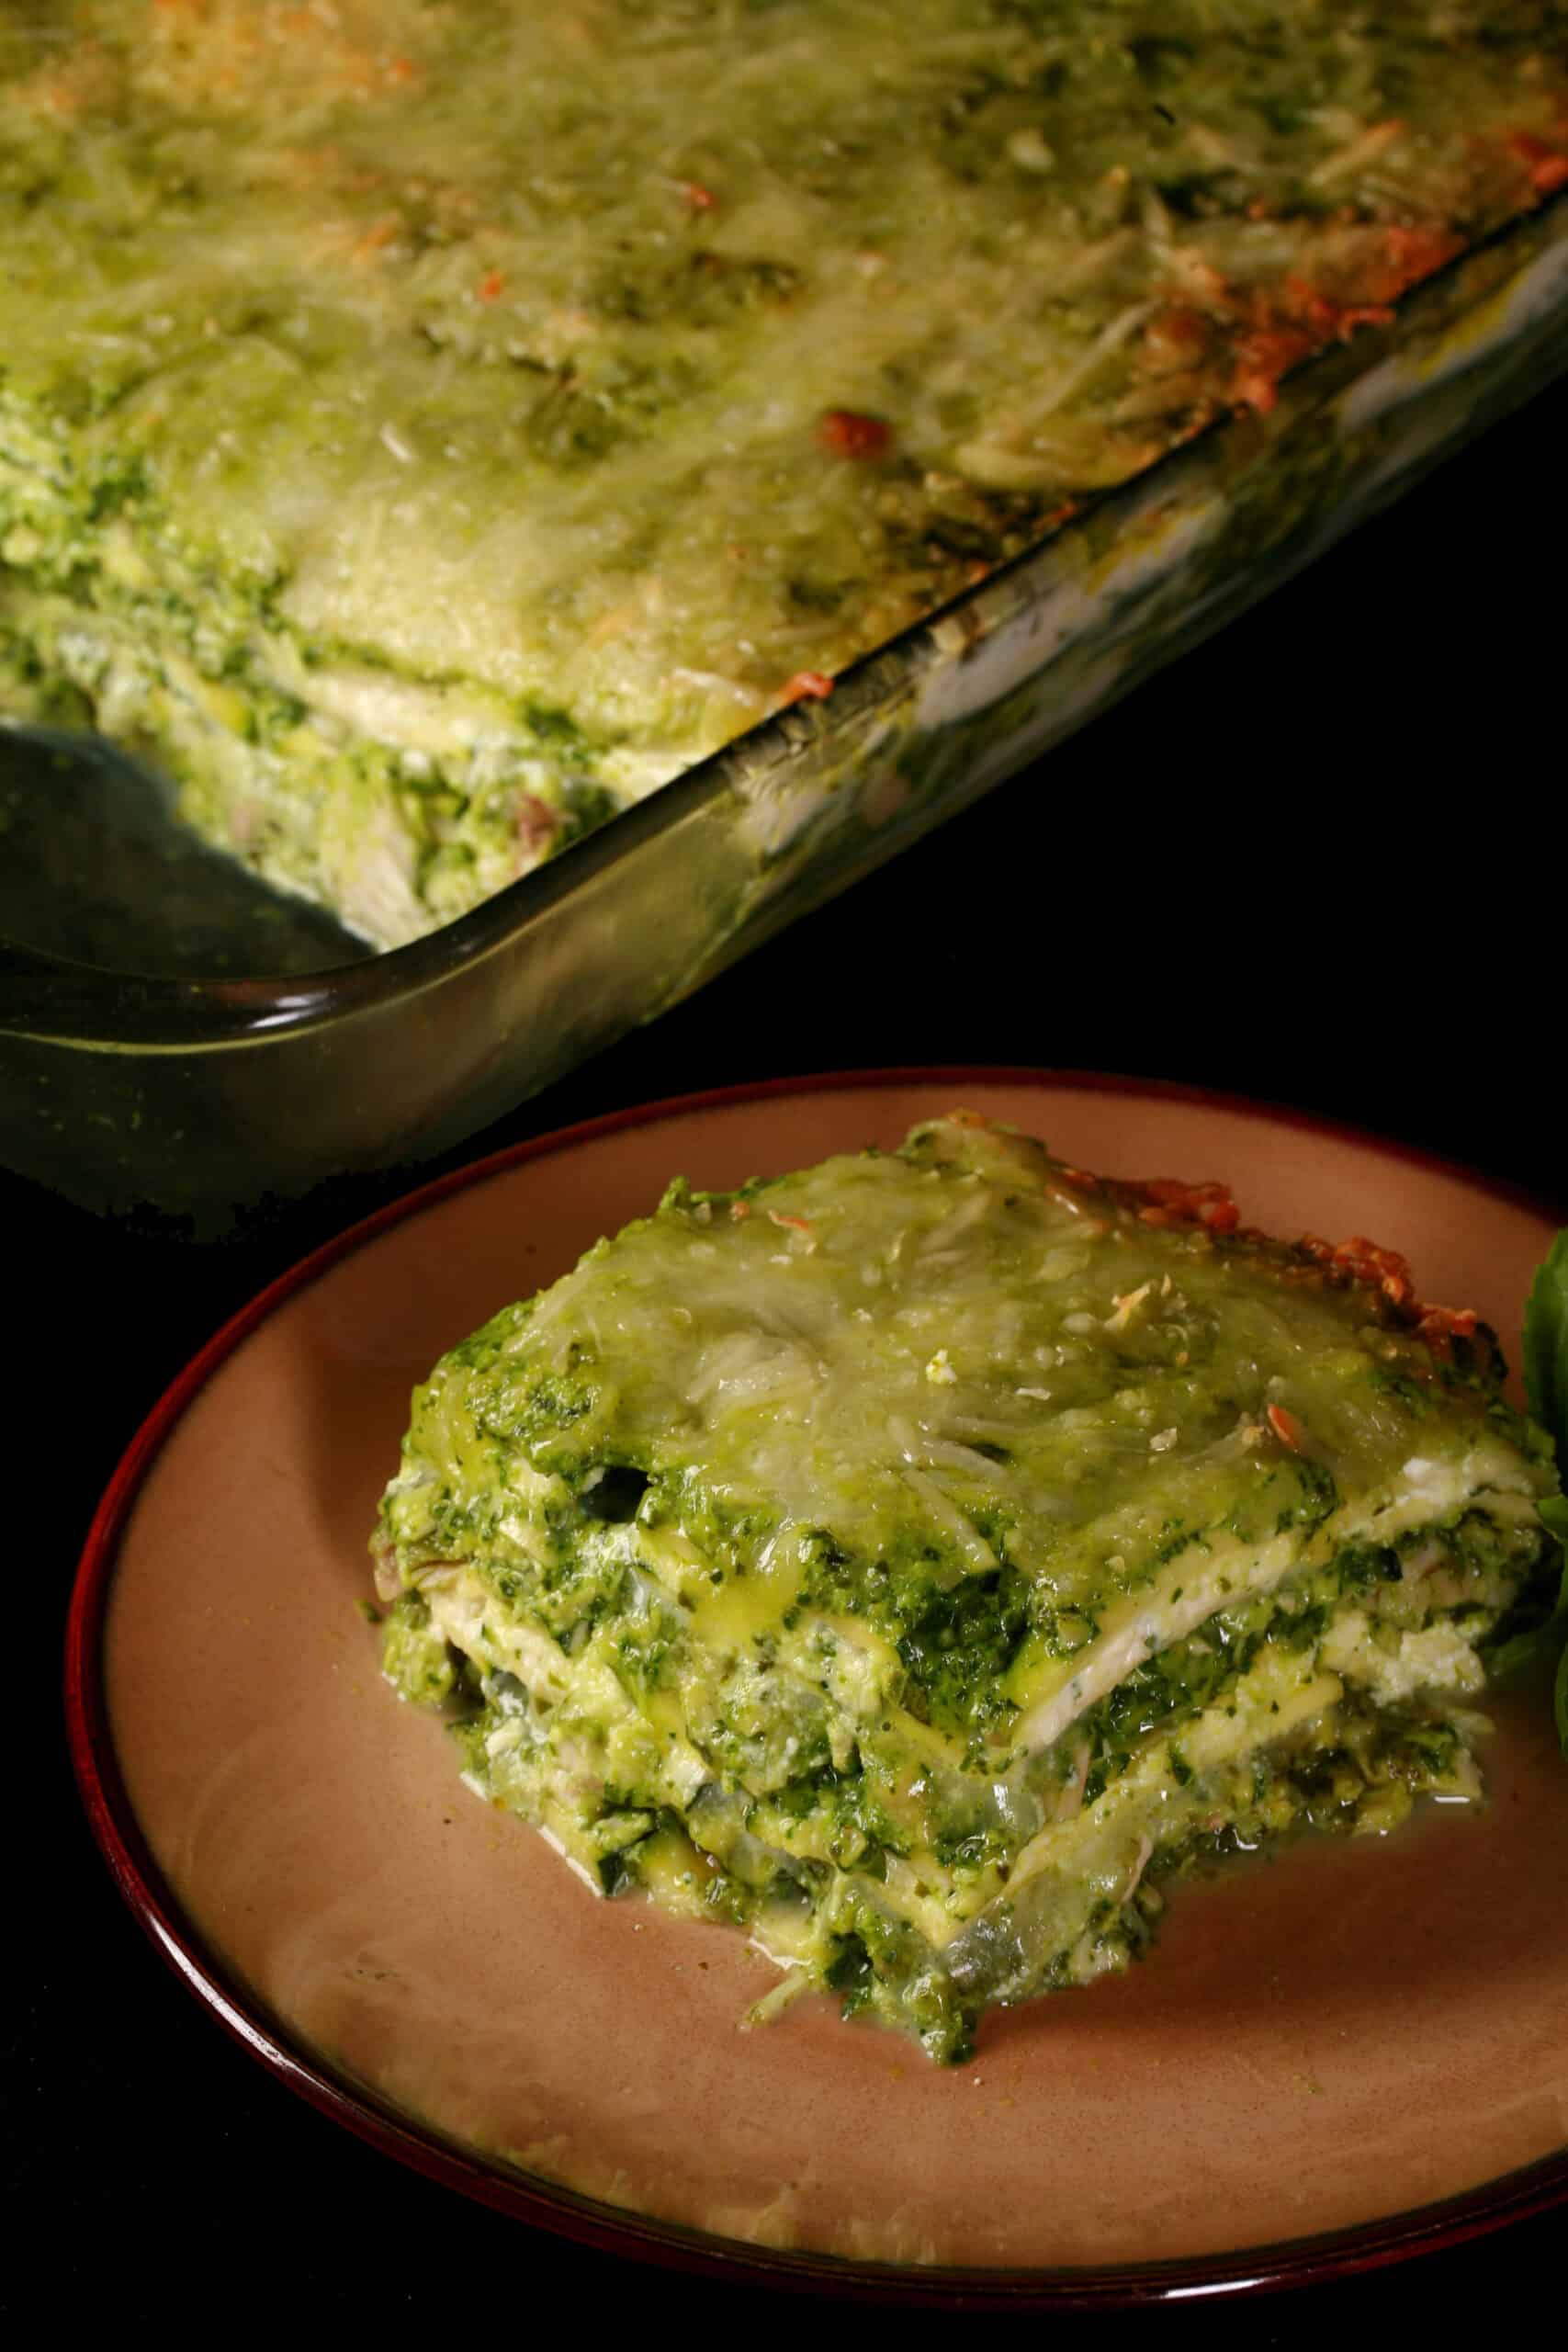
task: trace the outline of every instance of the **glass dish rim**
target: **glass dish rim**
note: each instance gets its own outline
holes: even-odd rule
[[[804,1094],[917,1084],[954,1088],[1003,1081],[1181,1101],[1361,1145],[1455,1179],[1555,1224],[1568,1221],[1566,1205],[1420,1146],[1307,1109],[1181,1081],[1070,1069],[967,1063],[878,1067],[757,1080],[628,1106],[508,1146],[428,1181],[331,1238],[286,1270],[221,1326],[159,1397],[127,1446],[99,1501],[75,1571],[66,1625],[62,1698],[75,1784],[95,1841],[131,1915],[189,1993],[276,2080],[386,2155],[476,2201],[580,2244],[690,2274],[878,2304],[955,2309],[1094,2310],[1214,2301],[1342,2278],[1472,2239],[1568,2202],[1568,2145],[1453,2197],[1339,2230],[1214,2255],[1155,2262],[1016,2270],[907,2266],[757,2246],[613,2208],[588,2196],[485,2162],[293,2043],[256,1999],[235,1990],[178,1905],[145,1845],[120,1774],[108,1724],[101,1651],[120,1538],[160,1451],[209,1380],[246,1339],[293,1296],[371,1240],[447,1197],[522,1164],[625,1129],[692,1111]]]

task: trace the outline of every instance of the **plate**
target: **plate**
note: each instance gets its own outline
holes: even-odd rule
[[[225,1329],[158,1406],[120,1467],[88,1540],[71,1613],[67,1702],[76,1768],[96,1837],[132,1908],[200,1999],[299,2092],[389,2153],[500,2208],[622,2252],[788,2283],[959,2302],[1088,2303],[1227,2290],[1358,2267],[1477,2231],[1568,2196],[1568,1786],[1542,1690],[1496,1702],[1483,1815],[1439,1811],[1386,1842],[1321,1842],[1175,1895],[1155,1955],[1126,1976],[986,2019],[973,2064],[941,2071],[910,2044],[808,1996],[761,2030],[739,2023],[775,1972],[733,1931],[595,1899],[529,1828],[469,1797],[442,1724],[399,1703],[379,1676],[366,1547],[380,1488],[396,1465],[410,1390],[443,1350],[654,1202],[673,1172],[716,1189],[868,1143],[893,1146],[914,1120],[962,1104],[1043,1135],[1068,1159],[1119,1174],[1228,1178],[1249,1217],[1284,1232],[1371,1233],[1410,1254],[1428,1295],[1478,1307],[1508,1337],[1554,1224],[1547,1211],[1397,1146],[1269,1108],[1127,1080],[963,1069],[795,1081],[660,1104],[528,1144],[430,1186],[306,1260]]]

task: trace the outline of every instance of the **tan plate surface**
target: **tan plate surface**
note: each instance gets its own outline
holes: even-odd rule
[[[871,1141],[891,1146],[913,1119],[953,1105],[951,1084],[869,1084],[688,1107],[500,1167],[390,1226],[283,1299],[196,1393],[150,1469],[121,1540],[105,1632],[108,1721],[128,1793],[158,1868],[229,1984],[263,2005],[289,2043],[483,2155],[634,2211],[740,2239],[878,2260],[990,2266],[1095,2266],[1215,2255],[1366,2223],[1466,2191],[1568,2145],[1568,1783],[1539,1690],[1500,1708],[1483,1815],[1446,1812],[1389,1841],[1301,1849],[1214,1887],[1178,1891],[1154,1957],[1128,1977],[987,2020],[975,2064],[943,2074],[902,2041],[811,1998],[756,2032],[736,2021],[774,1974],[733,1932],[594,1900],[532,1832],[471,1798],[440,1724],[400,1705],[378,1676],[377,1638],[355,1609],[368,1589],[366,1537],[397,1453],[410,1387],[444,1348],[653,1202],[672,1171],[719,1187]],[[964,1085],[969,1105],[1045,1135],[1071,1160],[1119,1173],[1229,1177],[1248,1216],[1287,1232],[1367,1233],[1407,1250],[1429,1295],[1481,1307],[1510,1338],[1549,1229],[1537,1214],[1397,1151],[1229,1104],[1013,1080]]]

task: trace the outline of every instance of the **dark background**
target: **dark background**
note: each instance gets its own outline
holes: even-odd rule
[[[1396,1135],[1565,1202],[1561,1080],[1564,469],[1568,386],[1504,424],[1271,601],[964,816],[678,1009],[497,1125],[448,1161],[657,1096],[770,1076],[897,1063],[980,1061],[1107,1069],[1260,1094]],[[137,1424],[186,1359],[231,1310],[304,1250],[412,1183],[412,1172],[334,1184],[239,1241],[197,1248],[99,1222],[17,1180],[0,1179],[10,1406],[5,1572],[13,1583],[10,1913],[13,2172],[6,2210],[24,2233],[4,2273],[6,2301],[41,2289],[62,2325],[151,2312],[176,2328],[337,2320],[525,2331],[566,2295],[585,2322],[789,2323],[907,2327],[629,2265],[540,2236],[400,2170],[306,2109],[230,2043],[170,1976],[118,1902],[80,1817],[60,1735],[57,1657],[69,1578],[94,1500]],[[1286,2343],[1305,2328],[1423,2326],[1535,2300],[1550,2337],[1568,2216],[1563,2211],[1363,2279],[1207,2311],[1179,2308],[1109,2322],[1112,2335]],[[46,2228],[69,2256],[68,2281],[25,2240]]]

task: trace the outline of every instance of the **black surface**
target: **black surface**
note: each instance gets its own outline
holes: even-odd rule
[[[1562,1104],[1562,631],[1564,387],[1493,435],[1269,605],[946,830],[455,1157],[674,1091],[824,1068],[967,1060],[1100,1067],[1258,1093],[1388,1131],[1568,1202]],[[120,1905],[79,1817],[58,1724],[58,1641],[73,1562],[94,1499],[144,1411],[222,1317],[303,1250],[411,1183],[409,1176],[336,1184],[239,1243],[198,1249],[104,1225],[17,1181],[0,1181],[8,1250],[10,1684],[19,1690],[10,1864],[13,2177],[6,2206],[25,2236],[51,2225],[72,2250],[68,2315],[79,2326],[132,2311],[190,2325],[406,2318],[426,2327],[529,2324],[546,2297],[581,2292],[582,2318],[757,2322],[769,2298],[633,2267],[537,2235],[404,2173],[306,2109],[228,2042],[167,1973]],[[1371,2278],[1198,2316],[1190,2308],[1109,2322],[1113,2336],[1193,2334],[1272,2345],[1325,2326],[1416,2328],[1539,2296],[1546,2335],[1568,2229],[1567,2211]],[[7,2304],[40,2282],[24,2247],[0,2273]],[[801,2311],[806,2325],[832,2325],[850,2313]]]

